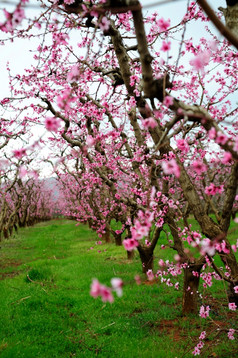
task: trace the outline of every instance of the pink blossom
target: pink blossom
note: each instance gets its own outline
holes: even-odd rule
[[[234,292],[237,293],[238,293],[238,286],[235,286],[234,288]]]
[[[145,213],[143,211],[139,210],[138,215],[139,221],[137,218],[134,222],[134,226],[131,229],[132,239],[139,240],[148,235],[152,222],[154,218],[154,213],[147,210]]]
[[[233,301],[231,304],[230,302],[228,306],[230,310],[235,311],[236,311],[237,307],[235,303]]]
[[[197,348],[202,349],[204,345],[205,344],[201,341],[197,344]]]
[[[163,170],[165,174],[173,174],[177,177],[181,176],[180,175],[180,168],[176,162],[175,159],[171,159],[171,160],[167,162],[165,161],[163,161],[161,165]]]
[[[216,131],[214,127],[213,127],[209,130],[208,135],[210,139],[214,139],[216,136]]]
[[[163,99],[163,104],[167,107],[171,106],[172,104],[173,106],[173,98],[170,96],[165,96],[164,101]]]
[[[58,118],[52,117],[47,117],[45,120],[45,125],[46,129],[53,132],[57,132],[60,126],[60,120]]]
[[[22,165],[19,169],[19,177],[22,178],[26,176],[28,172],[27,171]]]
[[[144,225],[143,225],[137,220],[135,220],[135,224],[131,229],[132,238],[136,240],[139,240],[143,238],[143,237],[148,235],[150,228],[150,226]]]
[[[225,145],[228,140],[228,137],[224,134],[222,132],[218,132],[216,138],[216,143],[223,145]]]
[[[147,118],[143,120],[142,121],[143,127],[147,129],[152,128],[152,129],[156,127],[158,124],[154,118],[152,117],[148,117],[150,118]]]
[[[16,9],[13,13],[10,13],[4,9],[3,10],[6,20],[6,22],[2,24],[0,24],[0,30],[4,31],[5,32],[10,32],[12,33],[15,28],[20,24],[25,17],[25,13],[23,9],[20,4],[19,4]]]
[[[141,279],[139,275],[135,275],[134,279],[135,279],[136,284],[139,285],[141,284]]]
[[[229,329],[228,334],[227,334],[229,339],[232,340],[236,339],[234,337],[235,330],[233,329]]]
[[[209,48],[211,51],[216,51],[218,49],[218,45],[216,41],[214,40],[210,40],[209,42],[208,40]]]
[[[200,314],[199,312],[200,317],[205,318],[207,318],[209,315],[210,308],[208,305],[206,308],[202,305],[200,308]]]
[[[102,301],[104,302],[108,302],[112,303],[114,300],[114,298],[112,294],[111,289],[103,285],[101,287],[101,293]]]
[[[210,256],[214,256],[216,251],[214,244],[210,239],[206,238],[201,241],[201,254],[203,255],[208,254]]]
[[[189,147],[187,141],[183,139],[178,139],[176,142],[177,146],[180,151],[185,153],[185,154],[189,151]]]
[[[152,270],[151,269],[146,272],[148,280],[151,281],[154,279],[154,275]]]
[[[130,238],[132,239],[127,239],[123,240],[123,243],[125,250],[130,251],[134,250],[139,244],[137,240]]]
[[[194,160],[192,164],[192,167],[197,174],[200,175],[207,170],[207,167],[201,160],[197,159],[198,160]]]
[[[94,279],[92,282],[90,291],[90,295],[95,298],[96,298],[101,295],[101,285],[97,279]]]
[[[69,73],[67,75],[67,81],[71,83],[77,81],[79,78],[80,73],[78,65],[74,65],[71,69]]]
[[[199,337],[200,341],[201,340],[205,339],[206,335],[206,331],[202,331]]]
[[[103,302],[108,302],[112,303],[114,300],[114,298],[111,292],[111,289],[101,284],[100,283],[97,279],[93,279],[90,290],[90,295],[95,298],[101,296]]]
[[[224,240],[220,243],[216,243],[215,246],[215,247],[217,251],[222,252],[223,250],[223,252],[228,254],[229,252],[229,250],[226,246],[226,242]]]
[[[151,224],[154,219],[154,213],[149,210],[147,210],[144,212],[141,210],[139,210],[138,213],[138,217],[143,223],[144,221],[144,225],[151,226]]]
[[[236,245],[231,245],[233,251],[236,252],[237,252],[237,248]]]
[[[10,99],[8,98],[4,98],[4,99],[0,101],[0,102],[2,105],[6,104],[10,102]]]
[[[64,0],[64,3],[68,5],[70,5],[76,2],[74,1],[76,0]]]
[[[200,355],[200,349],[196,346],[193,352],[192,353],[194,356],[199,355]]]
[[[208,195],[215,195],[217,193],[216,186],[212,183],[209,185],[211,186],[205,187],[205,193]]]
[[[122,279],[118,278],[112,278],[111,280],[111,284],[113,289],[116,293],[118,297],[121,297],[123,295],[122,286],[123,288],[123,283]]]
[[[170,23],[170,19],[166,20],[165,20],[162,18],[161,17],[158,21],[158,24],[160,32],[167,31],[168,27],[169,29]]]
[[[203,74],[204,70],[204,67],[208,65],[211,54],[209,51],[203,51],[205,52],[200,52],[194,56],[194,58],[189,61],[190,65],[197,71],[201,71]]]
[[[131,75],[130,78],[130,86],[134,86],[135,84],[135,83],[139,82],[139,77],[136,75]]]
[[[25,17],[25,13],[23,9],[19,5],[16,10],[14,12],[12,16],[12,24],[13,28],[14,28],[20,24]]]
[[[59,108],[67,110],[71,109],[70,108],[70,104],[75,101],[76,98],[72,97],[72,94],[70,90],[68,89],[67,89],[63,91],[62,94],[57,97],[57,103],[59,107]]]
[[[223,184],[216,187],[216,193],[217,191],[220,195],[224,190],[224,185]]]
[[[236,136],[234,146],[234,150],[238,152],[238,136]]]
[[[167,41],[163,41],[162,44],[161,51],[167,52],[168,51],[171,49],[171,42],[170,41],[166,42]]]
[[[20,159],[24,156],[26,155],[26,149],[22,148],[23,149],[14,150],[13,152],[14,156],[18,159]]]
[[[103,18],[102,16],[101,23],[100,21],[99,26],[102,31],[106,31],[109,30],[110,25],[110,21],[104,16]]]
[[[232,156],[230,152],[225,152],[221,161],[224,165],[225,164],[231,163],[232,159]]]
[[[160,259],[158,262],[159,266],[161,267],[165,266],[165,264],[164,260]]]
[[[164,223],[164,220],[161,216],[156,223],[156,225],[155,223],[156,227],[162,227]]]
[[[180,261],[181,258],[179,254],[175,254],[174,257],[174,258],[176,261]]]
[[[96,142],[94,138],[90,135],[88,135],[86,139],[86,144],[88,147],[92,147],[95,143]]]

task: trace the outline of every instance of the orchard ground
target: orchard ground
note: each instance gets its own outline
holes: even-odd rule
[[[0,330],[0,354],[2,358],[63,357],[140,357],[173,358],[192,357],[192,351],[197,344],[200,333],[205,330],[207,335],[201,357],[215,357],[224,358],[235,357],[238,347],[237,335],[235,340],[228,340],[226,329],[234,327],[237,316],[236,312],[227,312],[227,304],[223,290],[223,282],[211,288],[212,296],[206,299],[211,309],[209,318],[205,319],[195,316],[182,317],[181,313],[182,287],[178,291],[157,280],[149,281],[141,274],[141,263],[137,253],[132,261],[127,261],[124,247],[118,247],[113,244],[94,244],[100,239],[85,225],[75,226],[75,222],[61,219],[35,225],[29,228],[21,229],[19,234],[1,243],[0,286],[1,298],[0,315],[1,319]],[[109,285],[112,277],[121,277],[124,283],[123,296],[115,299],[114,303],[104,303],[99,299],[94,299],[89,295],[90,285],[93,278],[97,278],[101,283]],[[174,254],[171,249],[160,250],[158,245],[155,254],[155,270],[159,259],[173,259]],[[135,284],[134,277],[137,273],[141,275],[142,281],[141,285]],[[230,231],[235,243],[237,237],[237,230]],[[160,239],[160,244],[166,244],[166,237]],[[199,288],[203,294],[202,282]],[[182,276],[178,279],[182,286]]]

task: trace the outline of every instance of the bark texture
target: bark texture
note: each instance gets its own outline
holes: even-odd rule
[[[198,308],[198,292],[200,277],[200,273],[202,266],[202,265],[191,264],[186,268],[184,270],[184,281],[183,294],[182,307],[182,311],[183,315],[192,314],[197,314]]]

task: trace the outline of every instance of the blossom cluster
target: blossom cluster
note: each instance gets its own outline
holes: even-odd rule
[[[7,33],[8,32],[13,33],[13,31],[17,26],[21,24],[22,20],[25,18],[25,14],[24,10],[22,6],[30,0],[21,0],[19,4],[17,6],[14,12],[11,13],[4,9],[3,10],[6,20],[4,23],[0,23],[0,30]]]
[[[138,218],[134,220],[134,225],[131,229],[131,238],[130,238],[123,240],[123,244],[125,248],[127,251],[131,251],[135,249],[139,246],[139,242],[143,237],[148,235],[154,218],[154,214],[147,210],[146,212],[139,210],[138,214]]]
[[[123,285],[123,281],[119,278],[112,278],[111,281],[111,288],[104,285],[100,283],[97,279],[93,279],[90,290],[90,295],[95,298],[100,297],[101,297],[102,301],[105,302],[110,302],[110,303],[114,302],[114,297],[111,291],[115,291],[118,297],[121,297],[123,293],[122,289]]]

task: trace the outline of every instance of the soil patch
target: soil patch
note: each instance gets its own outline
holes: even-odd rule
[[[9,260],[5,260],[5,261],[0,263],[0,269],[3,269],[9,267],[16,267],[22,265],[22,262],[21,261],[17,261],[8,259]]]
[[[0,269],[4,269],[12,267],[17,267],[23,264],[22,263],[21,261],[17,261],[8,259],[0,263]],[[3,272],[0,272],[0,280],[4,280],[5,279],[14,277],[19,274],[20,274],[21,270],[17,271]]]

